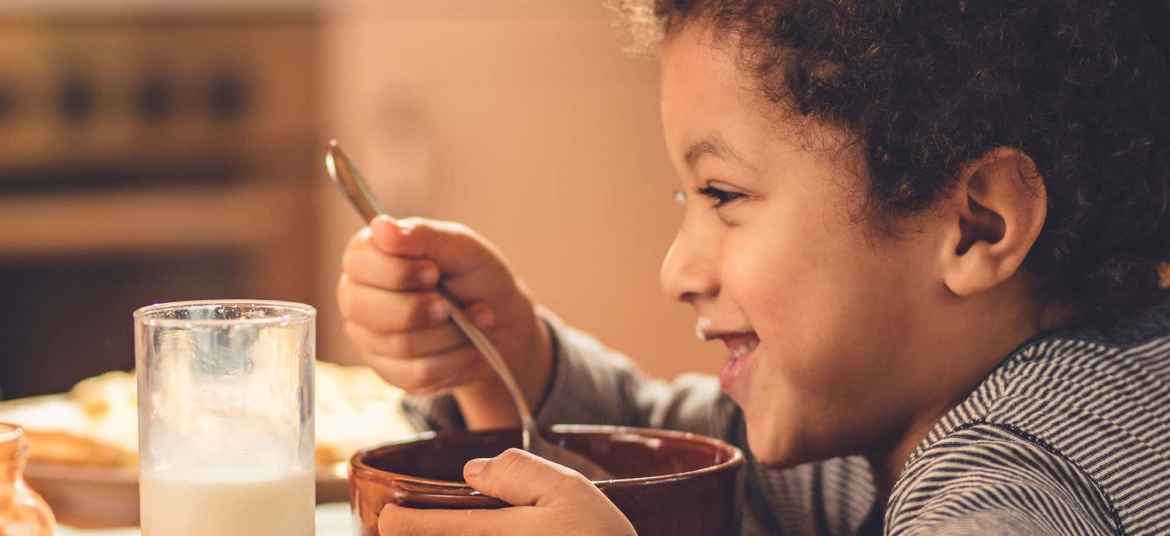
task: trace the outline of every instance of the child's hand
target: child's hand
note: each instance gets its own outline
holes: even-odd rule
[[[524,288],[509,271],[500,252],[471,230],[459,224],[418,219],[393,220],[382,216],[354,236],[343,255],[343,272],[336,292],[341,313],[346,320],[346,333],[356,345],[367,364],[389,382],[414,395],[453,391],[470,429],[509,426],[519,423],[514,406],[490,366],[452,322],[447,321],[448,313],[436,288],[439,283],[472,321],[486,333],[508,363],[531,407],[537,408],[551,373],[551,347],[549,335]]]
[[[496,510],[426,510],[387,505],[380,514],[378,526],[380,536],[472,534],[497,535],[544,535],[553,534],[633,536],[635,532],[629,522],[601,491],[581,474],[518,449],[510,449],[494,459],[473,460],[464,467],[464,479],[475,489],[486,495],[498,498],[515,506]]]

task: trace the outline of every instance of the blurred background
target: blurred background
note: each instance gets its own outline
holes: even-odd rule
[[[338,138],[394,214],[461,220],[497,244],[543,305],[632,357],[651,375],[670,377],[684,371],[715,372],[722,363],[722,347],[694,339],[694,315],[659,291],[657,272],[682,212],[670,196],[675,183],[661,140],[656,62],[624,54],[626,39],[601,0],[365,0],[0,0],[0,399],[66,391],[82,377],[133,367],[132,310],[159,301],[218,298],[267,298],[308,302],[318,308],[319,359],[356,364],[357,356],[345,339],[333,294],[344,244],[363,223],[329,183],[322,162],[327,140]]]

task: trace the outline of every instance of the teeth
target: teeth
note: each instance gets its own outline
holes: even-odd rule
[[[741,345],[737,345],[730,349],[730,357],[733,359],[738,359],[752,352],[758,346],[758,341],[754,341]]]
[[[695,331],[696,336],[703,341],[709,340],[705,333],[705,331],[709,328],[711,324],[711,320],[706,317],[699,317],[696,324]]]

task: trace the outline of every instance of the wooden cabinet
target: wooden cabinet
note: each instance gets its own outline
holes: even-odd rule
[[[0,389],[9,397],[64,389],[88,373],[133,366],[132,309],[157,301],[205,298],[269,298],[312,302],[315,262],[313,181],[320,178],[315,140],[317,113],[317,18],[309,13],[238,14],[23,16],[0,19],[0,95],[7,96],[0,122],[0,339]]]

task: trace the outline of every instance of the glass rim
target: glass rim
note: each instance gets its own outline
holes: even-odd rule
[[[133,316],[136,324],[152,326],[177,327],[207,327],[237,325],[261,325],[311,321],[316,317],[317,311],[313,306],[304,303],[276,300],[246,299],[212,299],[210,300],[193,300],[157,303],[139,308],[134,311]],[[250,306],[266,307],[282,310],[284,314],[260,318],[226,319],[187,319],[165,318],[153,316],[161,312],[196,308],[208,306],[225,306],[229,307]]]

